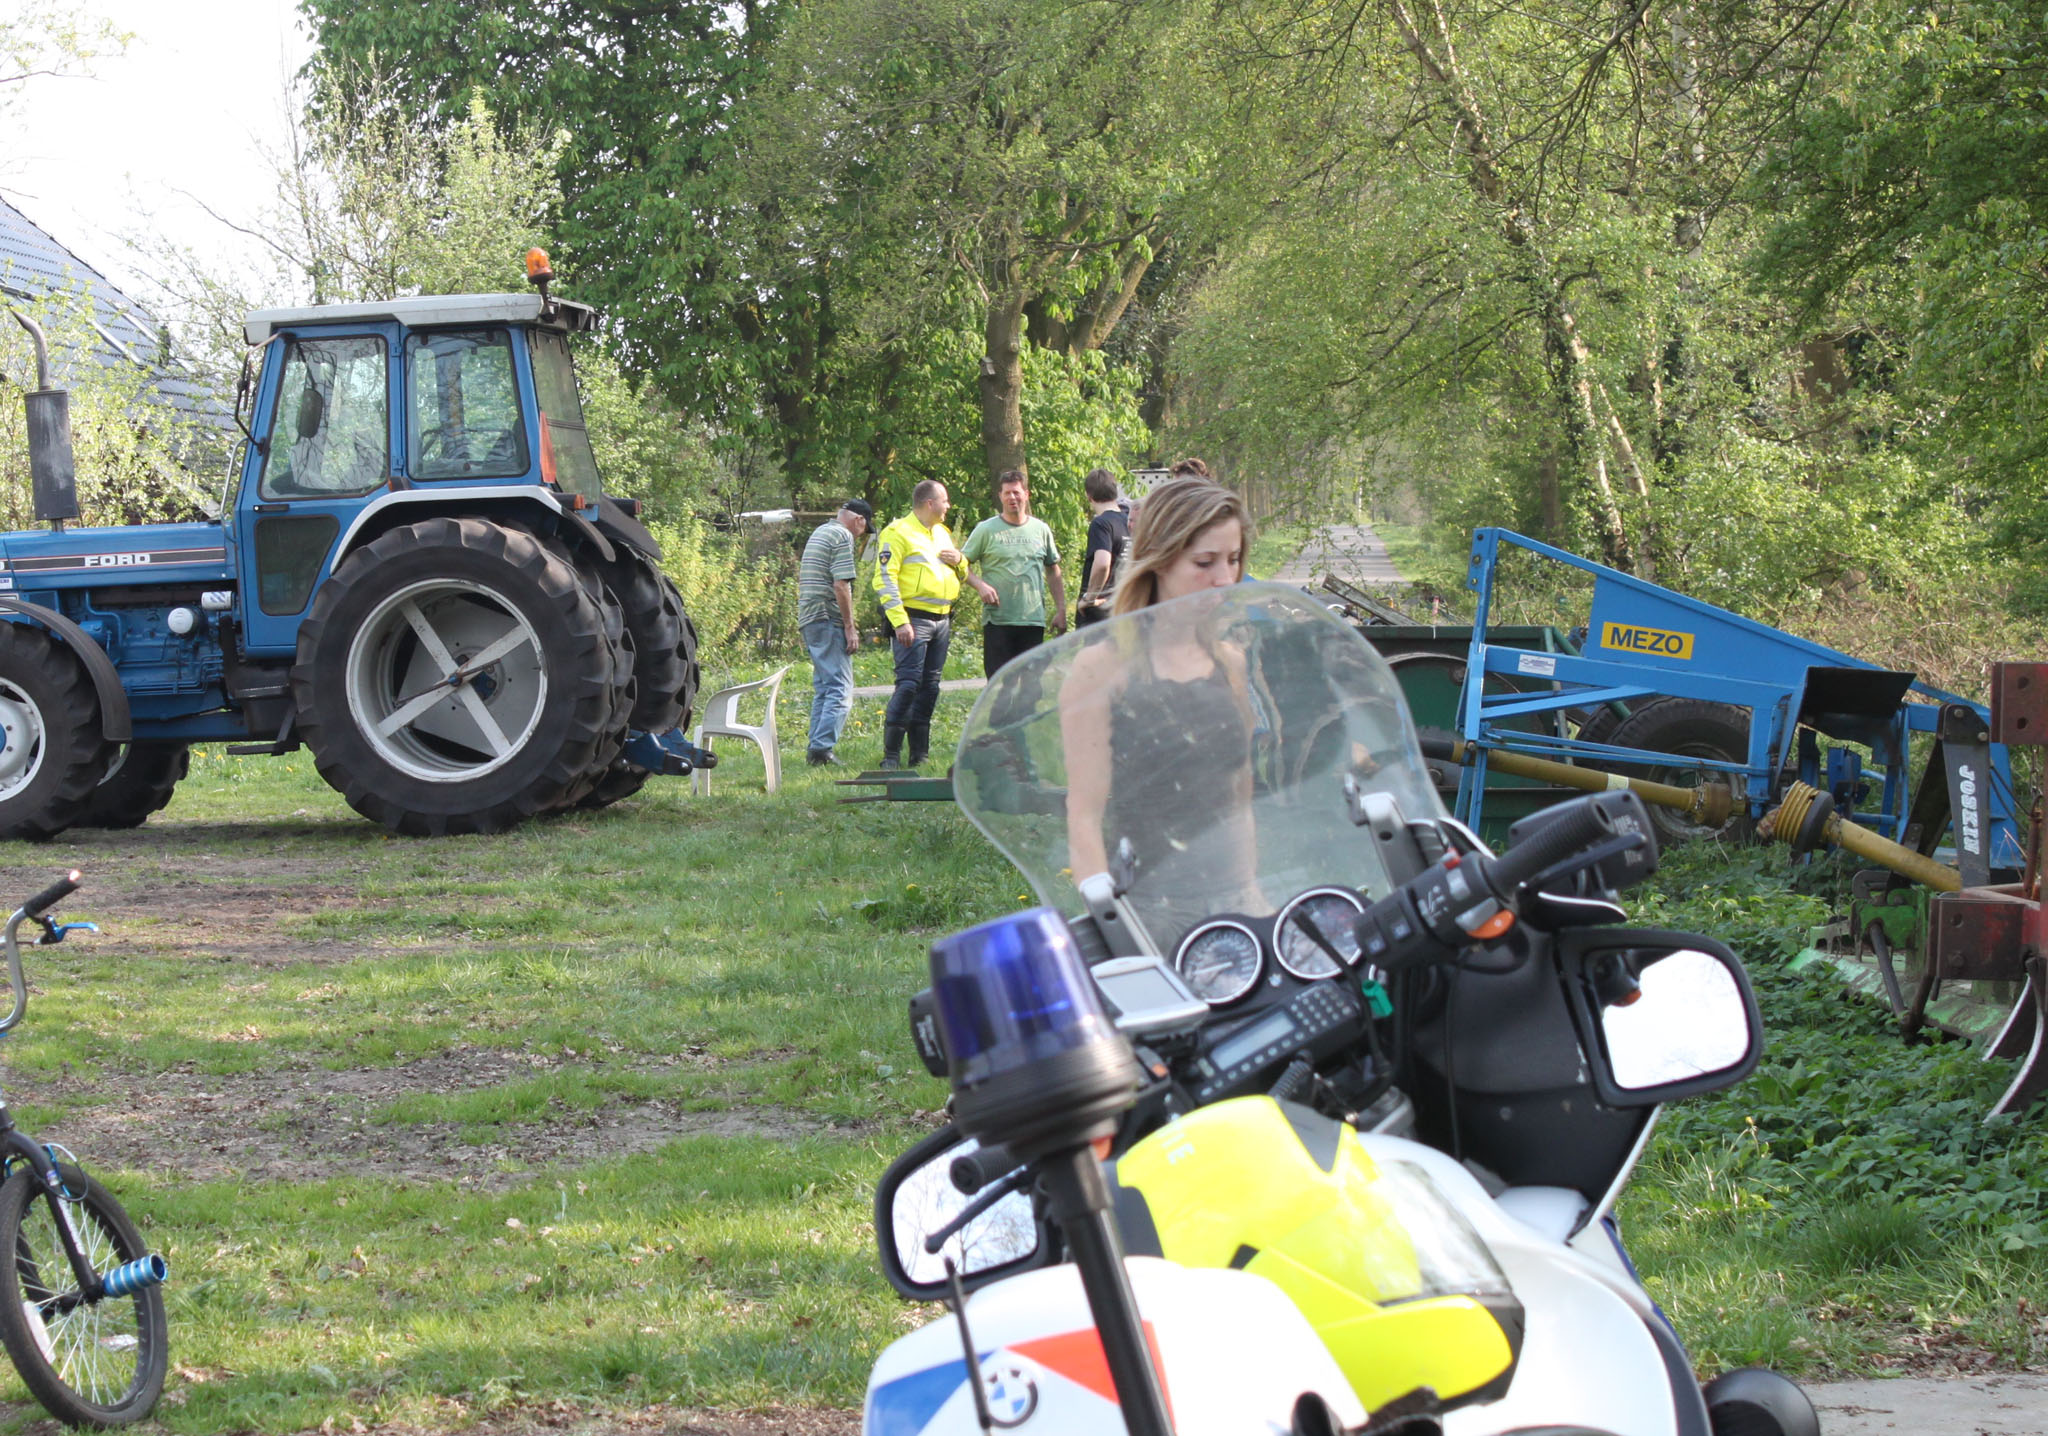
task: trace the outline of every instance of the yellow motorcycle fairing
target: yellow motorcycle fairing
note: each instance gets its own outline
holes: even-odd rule
[[[1523,1308],[1471,1227],[1418,1167],[1374,1161],[1351,1126],[1297,1105],[1261,1096],[1232,1099],[1181,1117],[1135,1145],[1116,1162],[1110,1177],[1127,1252],[1160,1256],[1187,1266],[1239,1268],[1268,1278],[1283,1290],[1314,1327],[1368,1411],[1419,1388],[1431,1388],[1445,1407],[1497,1397],[1512,1379],[1523,1333]]]

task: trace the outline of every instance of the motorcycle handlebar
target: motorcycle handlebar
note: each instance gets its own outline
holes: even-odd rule
[[[1521,886],[1551,867],[1587,849],[1615,831],[1613,821],[1604,808],[1593,802],[1575,802],[1559,806],[1557,818],[1527,835],[1523,840],[1486,864],[1489,883],[1503,901],[1510,900]]]
[[[954,1187],[964,1195],[973,1196],[1023,1164],[1005,1145],[989,1144],[978,1147],[977,1151],[956,1156],[950,1165],[949,1174]]]

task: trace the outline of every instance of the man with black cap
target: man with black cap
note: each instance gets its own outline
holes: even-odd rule
[[[834,518],[817,527],[805,545],[799,569],[799,629],[813,665],[813,692],[808,743],[808,762],[813,765],[837,764],[834,750],[851,709],[851,655],[859,648],[852,594],[858,542],[871,528],[872,508],[866,500],[847,499]]]

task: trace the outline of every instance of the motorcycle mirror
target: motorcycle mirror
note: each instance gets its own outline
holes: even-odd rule
[[[967,1291],[1048,1263],[1052,1244],[1028,1192],[1018,1191],[1002,1197],[945,1240],[937,1252],[928,1251],[926,1238],[956,1220],[976,1197],[959,1190],[951,1177],[954,1160],[979,1150],[979,1144],[949,1124],[909,1149],[889,1167],[876,1188],[875,1227],[883,1274],[893,1289],[909,1300],[930,1302],[948,1299],[951,1289],[944,1266],[950,1256]]]
[[[1648,1107],[1733,1085],[1755,1069],[1765,1045],[1755,997],[1740,959],[1726,946],[1698,934],[1658,930],[1602,928],[1570,931],[1558,937],[1558,955],[1571,1011],[1596,1094],[1610,1108]]]

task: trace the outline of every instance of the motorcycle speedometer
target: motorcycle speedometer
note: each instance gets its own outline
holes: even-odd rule
[[[1287,971],[1307,981],[1337,976],[1342,969],[1302,926],[1299,919],[1305,916],[1348,965],[1356,965],[1360,951],[1355,931],[1356,921],[1365,908],[1355,896],[1340,888],[1311,889],[1292,900],[1283,911],[1275,926],[1275,945],[1279,961]]]
[[[1264,957],[1258,937],[1249,928],[1234,920],[1220,919],[1198,926],[1182,943],[1174,965],[1196,994],[1214,1006],[1224,1005],[1243,997],[1258,981]]]

